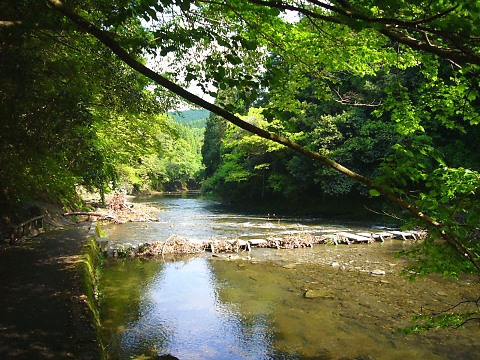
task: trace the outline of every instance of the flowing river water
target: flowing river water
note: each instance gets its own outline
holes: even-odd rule
[[[139,259],[107,259],[101,279],[101,319],[109,358],[118,359],[359,359],[480,359],[480,329],[477,323],[470,323],[459,329],[433,330],[423,334],[405,335],[394,330],[411,325],[411,318],[423,312],[442,311],[462,301],[477,299],[480,288],[477,278],[466,276],[457,281],[430,276],[411,281],[399,274],[407,261],[394,255],[411,245],[410,241],[388,240],[383,243],[352,245],[317,245],[312,248],[289,250],[255,249],[232,256],[212,257],[210,253],[174,259],[143,260]],[[133,223],[107,226],[106,231],[110,241],[117,244],[131,244],[165,240],[172,234],[182,235],[194,240],[206,240],[214,238],[259,238],[278,233],[310,232],[316,235],[331,231],[367,230],[371,227],[350,223],[334,223],[311,218],[280,218],[273,214],[262,216],[231,213],[204,199],[151,197],[147,201],[159,209],[160,223]]]

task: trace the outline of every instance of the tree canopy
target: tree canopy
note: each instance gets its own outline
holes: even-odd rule
[[[179,163],[175,151],[187,152],[194,146],[190,153],[200,153],[198,142],[203,135],[202,130],[179,129],[179,125],[164,115],[176,100],[160,88],[151,88],[151,80],[141,76],[117,58],[101,44],[60,19],[46,4],[36,1],[21,1],[1,5],[0,40],[0,97],[1,101],[0,144],[0,227],[25,220],[25,208],[31,207],[32,200],[41,200],[72,206],[80,206],[77,191],[80,186],[103,193],[118,186],[141,189],[147,187],[161,190],[164,185],[176,182],[182,186],[195,179],[201,169],[199,155],[194,159],[182,157],[187,164],[179,176],[180,167],[170,166],[174,160]],[[168,144],[184,141],[184,146],[173,148]],[[140,21],[132,17],[132,24]]]
[[[64,145],[57,140],[71,141],[79,136],[67,132],[80,125],[87,132],[97,111],[86,111],[86,104],[100,99],[118,114],[153,110],[159,95],[144,90],[151,81],[166,89],[247,131],[278,144],[273,146],[246,135],[235,137],[233,130],[220,124],[206,131],[224,142],[218,152],[204,148],[207,175],[223,183],[240,182],[253,175],[266,180],[271,191],[288,189],[294,179],[312,179],[310,183],[332,192],[350,191],[359,183],[357,191],[384,198],[410,214],[418,224],[428,227],[432,240],[425,242],[424,255],[433,254],[439,264],[438,254],[451,253],[430,251],[444,245],[456,254],[457,260],[449,265],[468,263],[478,270],[479,247],[478,243],[479,221],[478,193],[480,184],[477,137],[479,119],[480,5],[472,1],[357,0],[254,0],[232,1],[221,0],[109,1],[86,2],[47,0],[43,2],[20,1],[2,12],[2,48],[9,67],[1,70],[13,74],[17,68],[29,75],[39,63],[44,87],[37,102],[28,100],[29,110],[13,109],[16,79],[4,79],[2,98],[11,103],[12,128],[32,114],[43,115],[45,122],[36,122],[48,135],[57,134],[51,141],[60,147],[56,154],[73,160],[78,154],[79,143]],[[18,48],[11,45],[16,40],[32,46],[26,63],[12,61]],[[186,90],[188,83],[195,83],[207,93],[216,96],[216,103],[212,104]],[[69,89],[80,88],[62,97],[72,100],[47,111],[46,105],[58,98],[66,83]],[[161,74],[144,65],[147,57],[151,60],[162,58],[169,70]],[[66,59],[80,56],[74,68],[89,76],[71,76]],[[79,162],[69,161],[73,175],[86,173]],[[60,124],[47,120],[53,110],[61,112]],[[288,162],[290,168],[275,171],[273,165],[278,160]],[[306,170],[303,156],[319,164]],[[93,66],[97,61],[81,65],[91,55],[105,66]],[[292,149],[302,157],[285,155],[282,146]],[[38,132],[26,127],[22,140]],[[9,140],[3,142],[7,155],[12,148]],[[88,84],[93,75],[102,81]],[[69,54],[62,57],[51,46]],[[14,180],[10,178],[2,188],[7,189]],[[246,158],[251,166],[245,174]],[[76,47],[89,51],[75,52]],[[15,158],[24,159],[19,151]],[[96,177],[82,179],[87,183]],[[440,244],[432,239],[444,239]]]

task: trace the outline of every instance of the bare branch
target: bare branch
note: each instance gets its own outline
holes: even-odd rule
[[[378,215],[390,217],[400,221],[405,222],[405,219],[403,219],[394,214],[387,213],[386,211],[382,211],[380,212],[372,209],[366,206],[364,206],[367,210],[373,213]]]
[[[454,11],[458,8],[459,5],[456,5],[442,12],[428,18],[421,19],[412,21],[412,23],[417,24],[417,25],[423,23],[428,23],[445,16]]]
[[[474,321],[478,321],[480,324],[480,317],[472,317],[467,319],[457,326],[455,327],[458,328],[459,328],[463,326],[469,322]]]
[[[21,25],[23,24],[23,21],[17,20],[0,20],[0,27],[8,27],[12,26]]]
[[[71,45],[64,41],[59,39],[59,37],[48,33],[44,31],[40,30],[39,33],[51,38],[56,42],[77,52],[82,53],[85,51]]]
[[[338,90],[331,88],[331,90],[335,92],[339,99],[335,99],[333,100],[337,102],[348,106],[368,107],[377,107],[382,105],[381,101],[377,103],[372,102],[370,103],[359,103],[356,101],[350,101],[349,98],[341,95]]]
[[[254,0],[247,0],[251,3],[281,10],[288,10],[300,13],[306,16],[310,16],[314,17],[318,19],[324,20],[329,22],[341,24],[340,20],[332,16],[328,16],[317,13],[304,8],[299,7],[274,1]]]

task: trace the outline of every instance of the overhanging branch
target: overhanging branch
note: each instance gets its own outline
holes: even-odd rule
[[[333,6],[328,2],[324,2],[311,0],[307,1],[318,9],[323,9],[326,13],[321,13],[310,8],[305,8],[299,5],[292,5],[282,1],[260,0],[246,0],[250,3],[262,6],[284,10],[294,11],[309,17],[332,23],[341,24],[349,26],[348,18],[363,24],[363,26],[375,29],[382,34],[394,41],[408,46],[414,49],[424,51],[459,64],[467,63],[480,65],[480,55],[477,51],[469,50],[468,46],[478,46],[478,38],[472,36],[468,37],[464,37],[455,36],[451,31],[435,29],[436,28],[423,26],[445,16],[456,10],[458,6],[451,7],[440,13],[424,19],[407,20],[395,18],[391,18],[373,17],[364,15],[355,9],[346,1],[336,1],[340,6]],[[438,44],[430,43],[409,35],[412,33],[418,33],[423,37],[426,32],[436,39]],[[443,46],[446,42],[453,46]]]
[[[19,20],[0,20],[0,27],[9,27],[18,25],[22,25],[23,23],[23,21]]]
[[[120,45],[105,32],[98,28],[82,17],[71,11],[58,0],[47,0],[48,2],[82,29],[95,37],[106,46],[114,53],[125,63],[135,70],[188,101],[201,107],[223,118],[241,128],[265,139],[279,143],[342,173],[359,182],[370,187],[377,187],[372,180],[365,177],[322,155],[304,148],[298,144],[287,139],[262,129],[242,120],[238,117],[218,106],[208,102],[196,95],[195,95],[150,69],[138,61],[124,50]]]
[[[107,47],[125,63],[135,70],[188,101],[201,107],[225,119],[235,125],[241,128],[265,139],[270,140],[283,145],[299,153],[341,173],[358,182],[367,186],[375,189],[384,197],[398,206],[409,211],[416,217],[431,226],[438,228],[446,242],[455,249],[466,256],[476,268],[480,271],[480,266],[476,261],[475,257],[456,237],[449,233],[444,231],[442,224],[422,212],[416,206],[405,201],[393,193],[382,187],[374,183],[372,179],[367,178],[320,154],[304,148],[298,144],[285,138],[269,132],[244,121],[226,110],[216,105],[212,104],[193,94],[148,68],[138,61],[127,52],[114,40],[105,32],[98,28],[87,20],[69,9],[59,0],[45,0],[49,4],[62,14],[68,18],[81,29],[91,34]]]

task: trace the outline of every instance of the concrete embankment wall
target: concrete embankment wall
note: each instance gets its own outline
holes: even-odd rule
[[[82,258],[79,262],[80,270],[83,276],[84,298],[82,299],[88,307],[89,314],[87,315],[91,324],[91,328],[96,339],[98,355],[98,359],[106,359],[106,353],[102,338],[100,317],[97,297],[99,276],[103,261],[103,255],[98,245],[101,235],[101,230],[98,223],[93,223],[87,235],[87,239],[85,248],[85,252]]]

